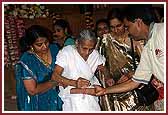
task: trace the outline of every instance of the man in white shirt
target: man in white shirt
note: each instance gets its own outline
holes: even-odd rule
[[[154,20],[150,11],[151,9],[145,7],[141,7],[141,5],[135,7],[133,6],[132,6],[125,10],[128,12],[124,14],[126,14],[126,15],[124,19],[124,23],[133,39],[138,41],[139,40],[145,40],[146,44],[143,49],[140,62],[131,80],[128,81],[121,84],[112,86],[107,88],[103,88],[102,90],[97,92],[97,95],[102,95],[112,93],[117,93],[126,92],[134,89],[138,87],[141,83],[148,84],[152,75],[154,75],[163,85],[165,80],[164,77],[165,76],[164,69],[165,65],[164,60],[165,62],[164,55],[165,57],[164,43],[167,41],[164,41],[164,35],[165,35],[164,31],[164,27],[163,23],[155,23],[153,22]],[[160,110],[163,110],[164,106],[163,104]],[[98,90],[102,89],[99,87],[97,87]],[[159,108],[155,108],[156,111]]]

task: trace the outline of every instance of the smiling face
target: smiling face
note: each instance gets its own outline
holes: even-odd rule
[[[122,35],[125,31],[124,30],[124,25],[121,21],[116,18],[109,20],[110,26],[110,30],[114,35],[118,36]]]
[[[47,38],[43,37],[40,37],[36,39],[36,40],[32,45],[32,46],[34,49],[36,53],[40,53],[43,54],[47,53],[47,52],[49,49],[49,42]]]
[[[96,42],[92,40],[79,40],[81,41],[77,40],[76,43],[77,50],[81,57],[85,60],[87,60],[87,59],[91,53],[92,53],[95,48]]]

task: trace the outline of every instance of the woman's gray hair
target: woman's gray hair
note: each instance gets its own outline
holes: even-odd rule
[[[81,31],[77,39],[77,40],[81,41],[82,40],[92,40],[96,42],[97,42],[97,39],[94,32],[92,30],[86,29],[82,31]]]

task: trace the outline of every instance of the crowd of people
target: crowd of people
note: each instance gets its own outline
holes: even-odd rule
[[[56,43],[50,31],[42,26],[38,25],[33,25],[26,30],[24,35],[20,41],[20,47],[22,54],[19,61],[15,66],[17,101],[18,110],[21,111],[138,111],[164,111],[164,91],[165,75],[164,71],[165,63],[165,48],[163,44],[165,43],[164,23],[155,23],[155,16],[148,5],[140,6],[142,5],[131,5],[123,9],[115,8],[111,9],[106,17],[97,21],[95,25],[95,30],[83,29],[76,38],[74,38],[69,26],[68,21],[62,19],[58,20],[54,23],[54,36],[62,41],[60,43]],[[137,98],[136,89],[140,87],[143,87],[150,82],[151,82],[160,95],[156,99],[151,105],[139,104],[140,102],[133,100],[129,103],[119,101],[126,98],[133,99]]]

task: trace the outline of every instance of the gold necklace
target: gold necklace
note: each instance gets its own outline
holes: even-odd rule
[[[45,66],[49,67],[50,64],[40,57],[39,55],[34,52],[33,52],[36,57],[37,57],[39,61],[43,63]],[[48,53],[47,55],[47,60],[48,62]]]

